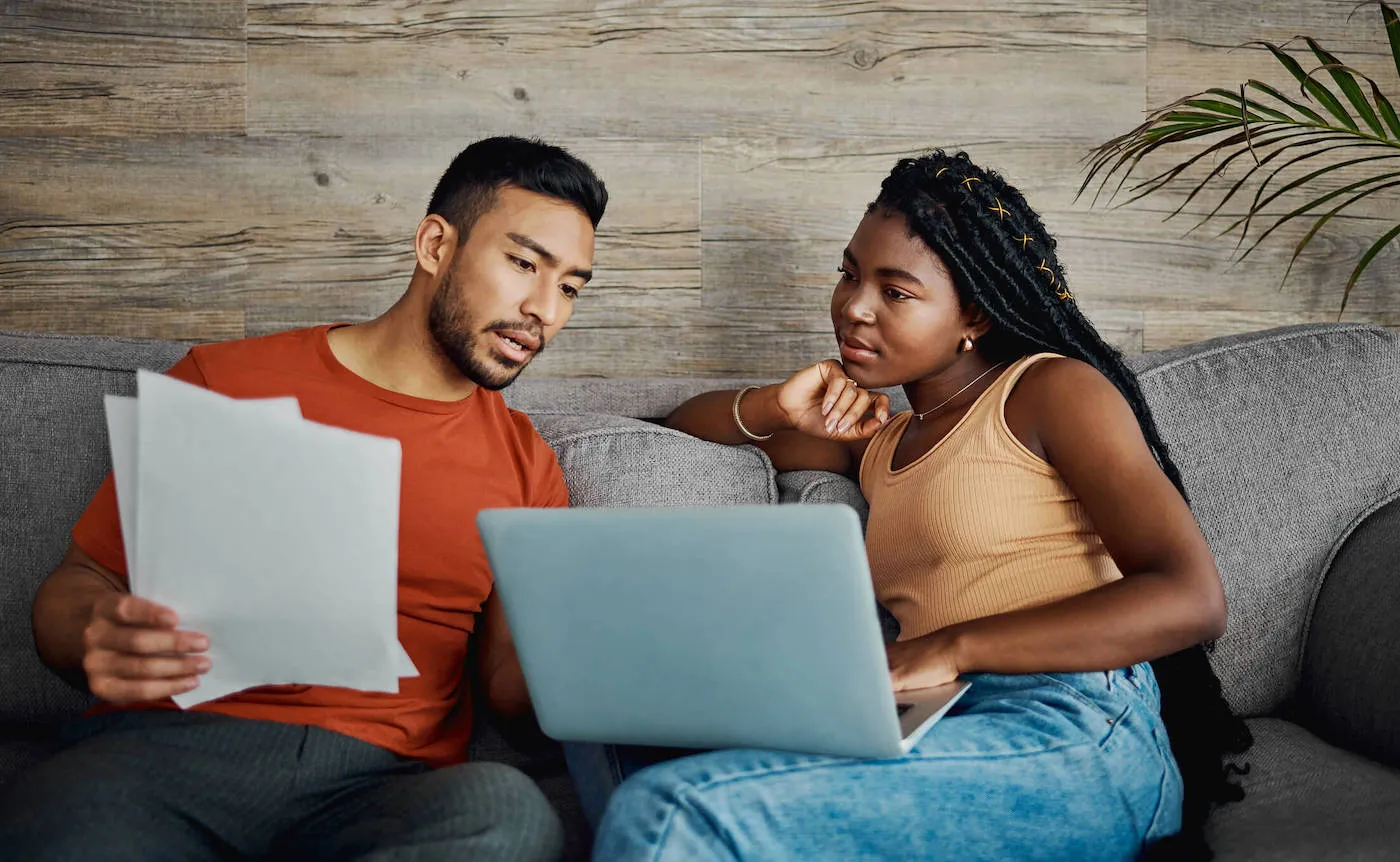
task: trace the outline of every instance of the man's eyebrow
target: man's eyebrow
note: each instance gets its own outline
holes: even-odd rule
[[[515,243],[537,253],[549,266],[559,266],[559,258],[532,238],[522,234],[510,232],[505,235]],[[575,268],[568,271],[567,275],[579,277],[586,283],[592,279],[592,269]]]

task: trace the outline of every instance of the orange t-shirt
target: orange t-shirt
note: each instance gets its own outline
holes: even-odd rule
[[[474,518],[484,508],[568,506],[568,495],[557,459],[524,414],[507,408],[501,394],[480,388],[457,403],[428,400],[385,390],[352,373],[333,356],[327,337],[329,325],[239,341],[197,346],[168,372],[171,376],[234,397],[296,396],[305,419],[402,441],[398,606],[399,638],[421,675],[400,680],[399,694],[365,692],[344,688],[300,685],[260,687],[196,706],[195,710],[248,718],[324,727],[436,766],[464,761],[471,727],[470,690],[464,674],[469,637],[477,614],[492,589],[492,579]],[[109,474],[73,530],[73,541],[101,564],[123,575],[127,572],[113,481]],[[176,708],[167,700],[136,705],[131,708]]]

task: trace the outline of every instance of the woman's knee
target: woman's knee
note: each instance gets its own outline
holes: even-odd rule
[[[594,858],[621,859],[643,858],[650,859],[692,858],[699,854],[711,859],[736,858],[725,825],[726,818],[721,806],[716,806],[707,789],[663,766],[648,768],[626,780],[612,795],[597,833]]]

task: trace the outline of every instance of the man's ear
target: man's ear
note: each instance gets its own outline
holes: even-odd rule
[[[414,245],[418,266],[436,278],[443,274],[453,258],[458,243],[456,228],[444,218],[435,214],[430,214],[421,219],[415,234]]]

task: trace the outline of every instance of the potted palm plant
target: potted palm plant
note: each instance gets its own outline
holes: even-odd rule
[[[1081,196],[1098,180],[1093,200],[1127,195],[1122,206],[1172,187],[1189,192],[1167,219],[1180,215],[1197,200],[1203,201],[1196,227],[1212,222],[1226,224],[1220,235],[1236,232],[1242,260],[1283,225],[1304,217],[1313,224],[1296,244],[1284,280],[1299,256],[1330,220],[1364,200],[1400,186],[1400,115],[1375,81],[1339,59],[1305,35],[1281,46],[1266,42],[1249,43],[1269,51],[1292,77],[1299,94],[1252,79],[1233,89],[1211,88],[1158,109],[1136,128],[1097,147],[1089,154]],[[1358,278],[1388,244],[1400,237],[1400,223],[1378,236],[1357,261],[1343,292],[1342,311]],[[1390,4],[1375,2],[1386,30],[1396,69],[1400,74],[1400,21]],[[1145,159],[1159,151],[1171,154],[1173,163],[1164,170],[1145,170]],[[1288,52],[1296,41],[1307,44],[1304,63]]]

